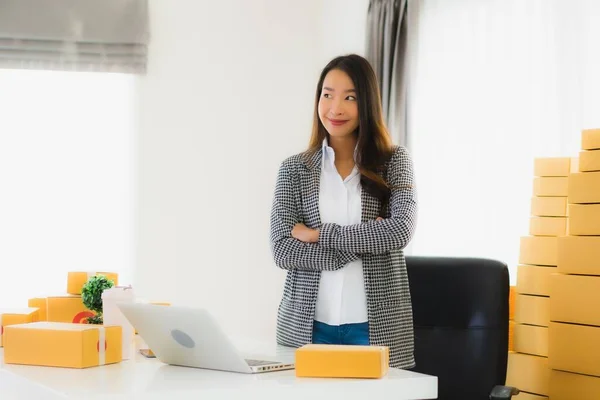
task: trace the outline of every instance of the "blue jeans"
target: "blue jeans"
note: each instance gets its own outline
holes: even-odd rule
[[[368,322],[362,323],[354,323],[335,326],[329,325],[318,321],[314,321],[313,326],[313,343],[318,344],[358,345],[369,345],[369,326]]]

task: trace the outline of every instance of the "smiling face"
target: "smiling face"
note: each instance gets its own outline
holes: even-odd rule
[[[318,112],[320,121],[331,136],[341,138],[351,135],[356,131],[359,125],[359,113],[355,87],[350,77],[344,72],[338,69],[333,69],[327,73],[324,80],[318,105]]]

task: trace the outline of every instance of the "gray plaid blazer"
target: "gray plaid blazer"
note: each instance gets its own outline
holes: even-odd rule
[[[392,189],[388,211],[383,221],[374,221],[379,215],[381,206],[380,201],[363,190],[361,195],[362,205],[362,224],[343,226],[320,222],[319,201],[322,150],[309,156],[305,152],[286,159],[280,166],[273,200],[270,224],[270,237],[272,253],[277,266],[287,271],[283,295],[278,309],[277,328],[277,342],[282,345],[298,347],[311,342],[318,288],[321,271],[337,270],[353,260],[362,259],[368,312],[370,343],[374,345],[384,345],[390,348],[390,366],[401,368],[411,368],[415,365],[413,351],[414,346],[412,309],[407,272],[403,250],[412,237],[416,220],[417,208],[413,177],[413,165],[408,151],[403,147],[398,146],[386,167],[384,177]],[[319,243],[305,243],[291,237],[292,228],[300,222],[311,228],[320,228]]]

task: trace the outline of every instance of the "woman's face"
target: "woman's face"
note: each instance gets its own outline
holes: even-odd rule
[[[354,84],[348,75],[341,70],[333,69],[325,77],[318,106],[318,112],[320,120],[328,132],[333,137],[345,137],[351,135],[355,132],[359,125],[358,110],[358,106]]]

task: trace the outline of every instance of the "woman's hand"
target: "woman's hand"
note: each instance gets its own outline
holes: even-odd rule
[[[319,236],[319,229],[311,229],[307,227],[301,223],[297,223],[291,231],[292,237],[303,242],[310,243],[314,243],[318,242]]]

